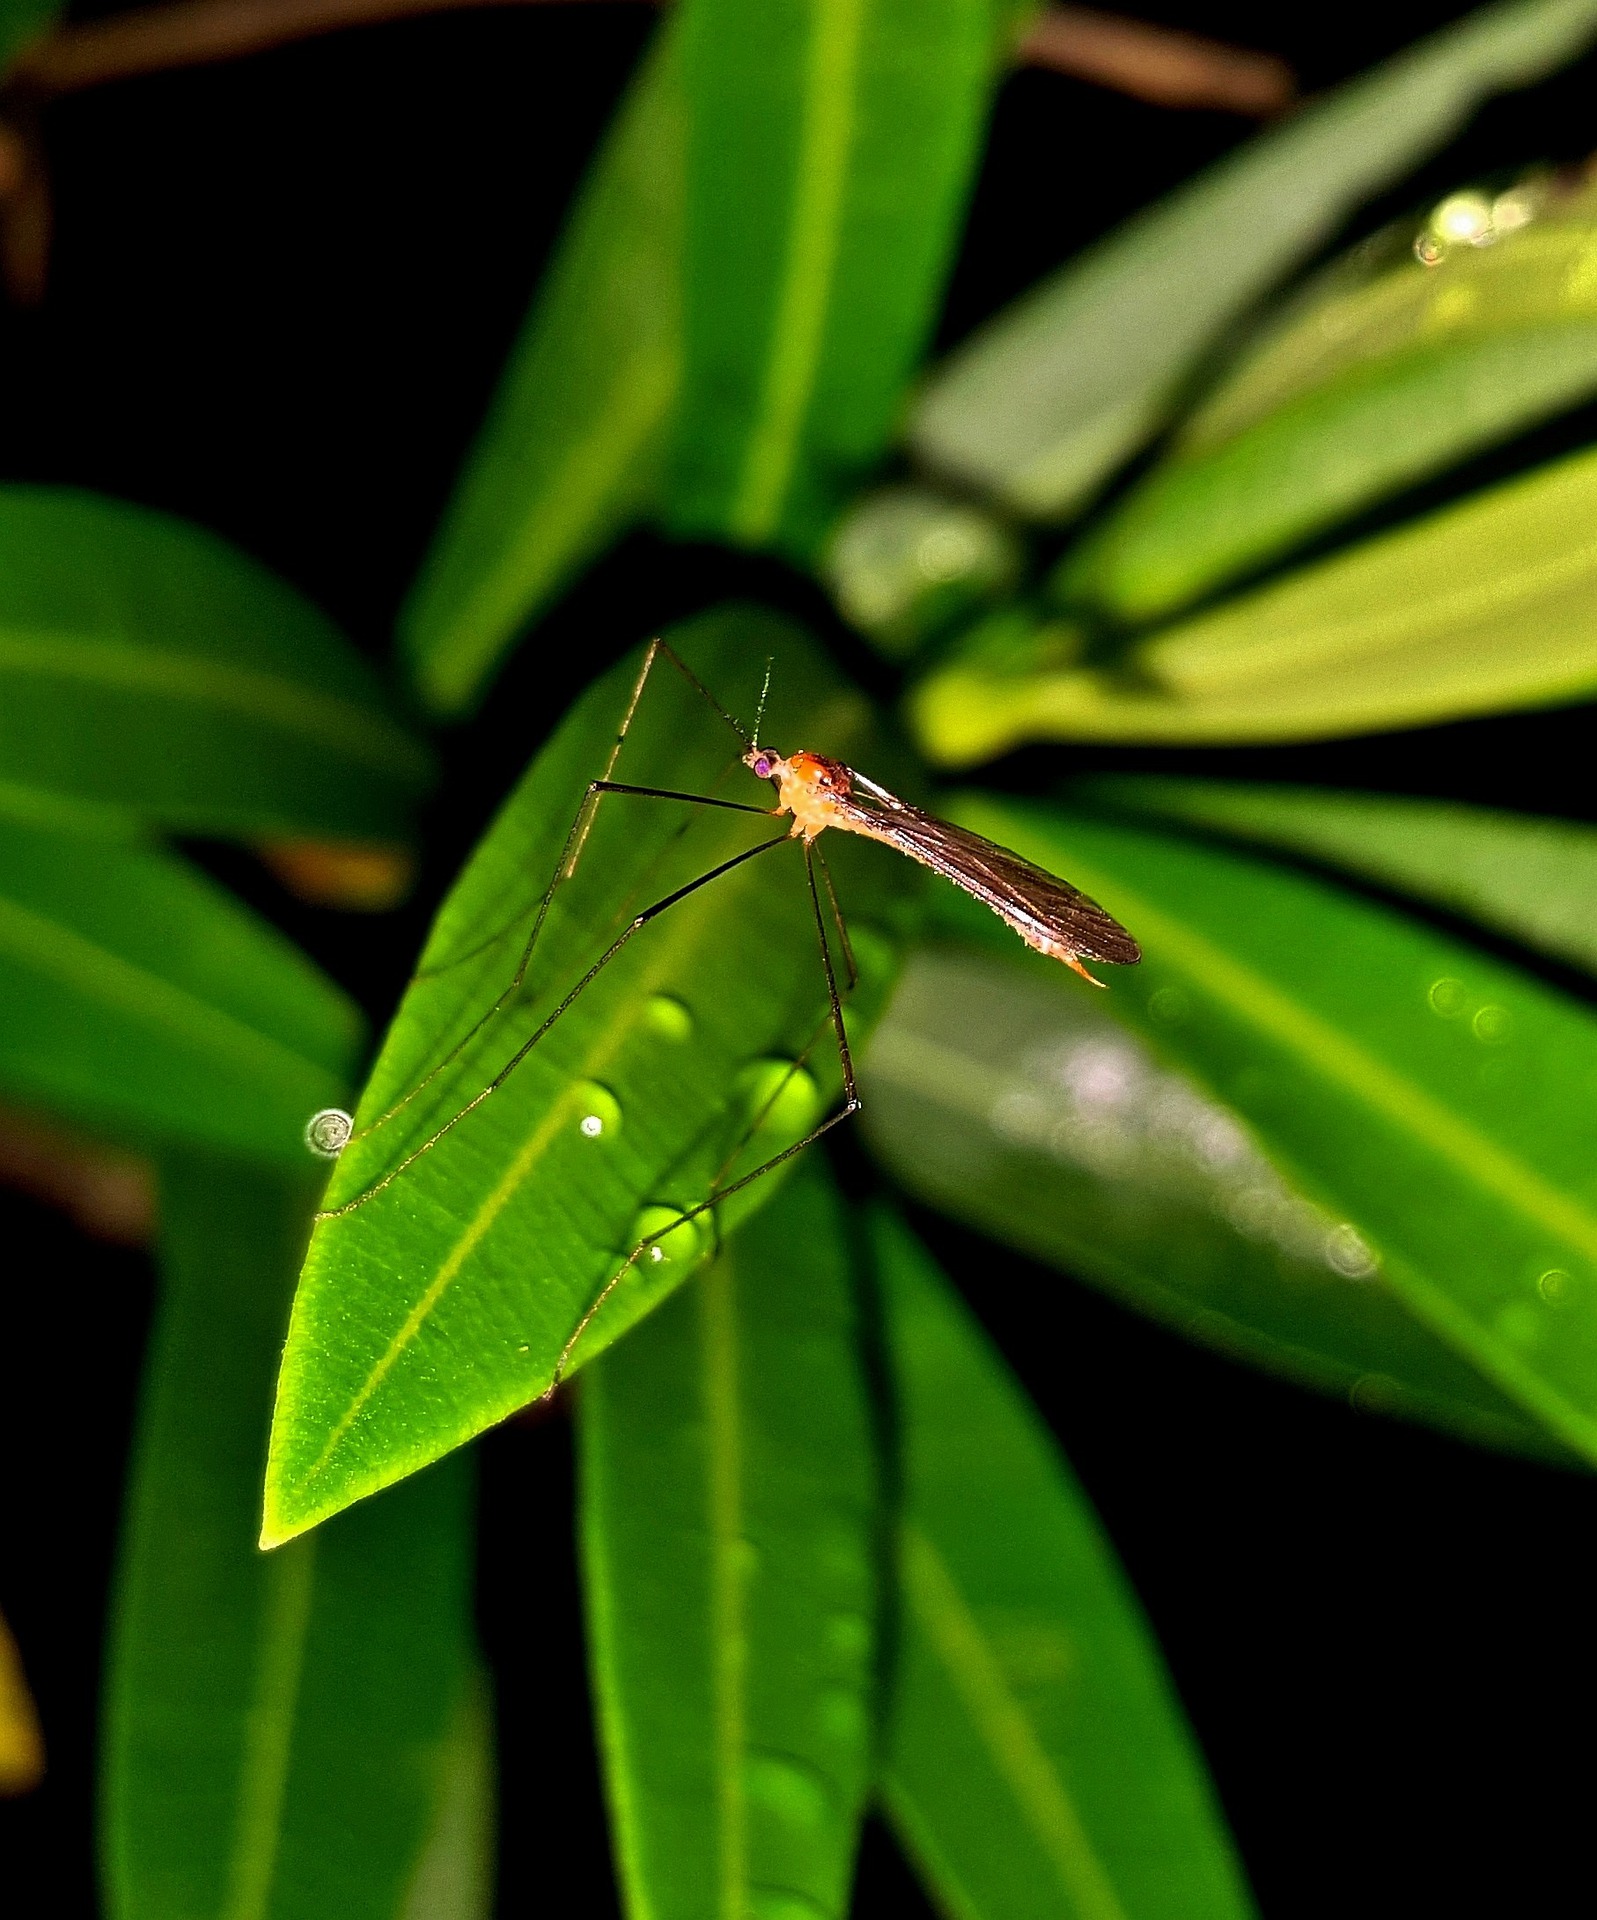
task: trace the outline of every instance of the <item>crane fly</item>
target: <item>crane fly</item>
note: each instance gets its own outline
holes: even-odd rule
[[[329,1159],[387,1125],[470,1047],[519,996],[558,890],[578,869],[600,804],[610,795],[681,803],[788,821],[782,830],[710,868],[637,912],[486,1084],[376,1180],[346,1202],[318,1213],[317,1220],[334,1220],[366,1204],[492,1097],[614,959],[644,928],[718,879],[783,844],[800,842],[829,1008],[816,1037],[830,1024],[837,1048],[845,1098],[842,1107],[780,1152],[736,1179],[725,1178],[782,1090],[773,1092],[712,1183],[709,1198],[680,1212],[670,1226],[642,1239],[585,1310],[560,1354],[548,1394],[558,1385],[578,1341],[610,1294],[640,1258],[661,1258],[658,1242],[804,1150],[861,1108],[822,893],[826,896],[850,990],[858,978],[847,929],[819,840],[830,829],[890,846],[960,889],[1008,924],[1028,946],[1102,987],[1084,963],[1135,964],[1142,956],[1137,941],[1108,912],[1067,882],[990,840],[919,810],[842,762],[805,749],[783,756],[758,743],[770,681],[769,664],[752,734],[744,729],[665,641],[655,638],[649,646],[602,776],[588,783],[512,978],[468,1032],[392,1107],[359,1129],[344,1111],[330,1108],[312,1117],[305,1135],[311,1150]],[[621,782],[612,777],[653,669],[661,659],[676,669],[738,738],[741,764],[774,788],[775,806],[764,807],[715,795]],[[514,922],[453,960],[418,971],[417,980],[427,979],[480,955],[512,929]]]

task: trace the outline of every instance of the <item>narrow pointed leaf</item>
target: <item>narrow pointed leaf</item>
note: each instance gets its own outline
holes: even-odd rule
[[[865,1127],[875,1154],[911,1194],[1033,1256],[1050,1261],[1193,1340],[1321,1391],[1514,1452],[1568,1457],[1522,1409],[1385,1287],[1366,1284],[1369,1253],[1340,1217],[1312,1201],[1251,1142],[1238,1114],[1165,1065],[1096,998],[1085,995],[1056,965],[1017,956],[1009,937],[955,911],[947,929],[983,943],[930,949],[913,958],[864,1062]],[[1125,982],[1114,973],[1110,1008],[1119,1009]]]
[[[1254,1909],[1195,1744],[1140,1609],[1082,1490],[1023,1392],[952,1289],[900,1222],[883,1210],[873,1221],[903,1455],[896,1666],[883,1763],[884,1792],[894,1823],[944,1911],[968,1920],[1244,1920]]]
[[[1108,777],[1081,783],[1083,796],[1129,812],[1176,821],[1299,854],[1432,902],[1591,972],[1597,972],[1597,829],[1586,823],[1477,808],[1449,802],[1334,790],[1142,777]]]
[[[668,26],[639,70],[582,188],[429,554],[399,620],[399,644],[421,698],[435,713],[456,714],[472,709],[506,650],[587,561],[652,502],[657,465],[679,378],[682,129],[677,28]]]
[[[1114,668],[1026,669],[1023,646],[1008,665],[958,658],[923,682],[913,698],[913,716],[928,752],[948,764],[967,764],[1027,740],[1044,738],[1179,743],[1280,742],[1400,728],[1577,700],[1597,689],[1597,557],[1588,535],[1597,498],[1597,454],[1585,451],[1304,568],[1138,643]],[[1045,627],[1032,642],[1039,651],[1053,644]]]
[[[646,1238],[800,1137],[836,1103],[840,1075],[801,853],[771,818],[613,794],[601,802],[574,877],[557,890],[522,996],[470,1038],[509,982],[589,781],[603,773],[640,671],[636,654],[589,690],[534,762],[447,900],[357,1112],[358,1132],[329,1185],[327,1208],[355,1207],[318,1225],[301,1282],[281,1380],[267,1495],[267,1538],[283,1538],[421,1465],[544,1392],[585,1311]],[[774,662],[765,737],[872,761],[869,707],[792,627],[748,612],[710,616],[676,636],[698,675],[733,712],[753,716],[769,656]],[[738,764],[740,739],[664,661],[647,686],[614,772],[618,780],[769,805],[772,791]],[[920,893],[914,872],[859,842],[827,853],[845,912],[861,908],[854,946],[863,975],[853,1015],[866,1027],[891,975],[905,907]],[[700,1219],[636,1261],[570,1359],[588,1360],[687,1275],[714,1237]],[[776,837],[781,843],[686,898],[640,932],[562,1015],[498,1090],[407,1167],[402,1163],[495,1078],[638,914],[726,860]],[[465,1039],[465,1048],[387,1123],[377,1124]],[[737,1198],[757,1206],[772,1188],[762,1179]]]
[[[1269,863],[1063,812],[971,800],[959,817],[1065,872],[1137,932],[1147,956],[1112,1004],[1241,1114],[1271,1157],[1303,1192],[1349,1225],[1348,1253],[1365,1250],[1357,1285],[1378,1286],[1567,1447],[1597,1460],[1597,1182],[1583,1124],[1597,1080],[1597,1019],[1586,1007],[1419,923]]]
[[[1380,499],[1597,392],[1597,279],[1582,270],[1594,240],[1592,206],[1584,196],[1575,207],[1483,250],[1465,246],[1428,268],[1407,251],[1398,266],[1352,289],[1335,282],[1319,299],[1306,300],[1250,353],[1178,439],[1174,450],[1060,569],[1054,591],[1069,602],[1088,601],[1122,620],[1157,619]],[[1502,198],[1529,208],[1528,191]]]
[[[978,137],[997,69],[1001,12],[988,0],[693,0],[684,19],[684,78],[689,104],[683,393],[667,501],[672,528],[809,556],[859,477],[883,452],[896,426],[904,391],[930,330],[976,158]]]
[[[459,1460],[272,1557],[254,1546],[272,1377],[309,1208],[305,1185],[200,1160],[168,1163],[162,1194],[164,1299],[150,1359],[112,1635],[105,1790],[106,1898],[113,1920],[386,1920],[399,1913],[433,1819],[450,1723],[469,1643],[470,1480]]]
[[[994,494],[1019,512],[1046,518],[1070,512],[1161,424],[1183,379],[1226,324],[1327,239],[1363,200],[1398,179],[1457,132],[1484,97],[1535,81],[1580,51],[1597,31],[1597,9],[1587,0],[1513,0],[1477,12],[1294,115],[1137,218],[1028,295],[960,348],[928,386],[911,421],[911,446],[926,464]]]
[[[359,1013],[293,945],[180,859],[155,849],[112,845],[0,821],[0,1087],[17,1103],[59,1113],[138,1144],[166,1141],[216,1148],[304,1170],[304,1124],[315,1110],[345,1097],[361,1039]]]
[[[13,814],[30,794],[36,806],[67,805],[89,813],[212,834],[391,840],[403,836],[432,769],[428,751],[394,719],[371,672],[327,616],[266,569],[201,528],[145,509],[67,489],[0,487],[0,803]]]
[[[740,1914],[839,1917],[847,1911],[853,1859],[869,1779],[877,1537],[874,1445],[841,1204],[819,1161],[812,1161],[712,1265],[586,1375],[579,1395],[583,1562],[591,1655],[620,1872],[628,1914],[670,1920]]]

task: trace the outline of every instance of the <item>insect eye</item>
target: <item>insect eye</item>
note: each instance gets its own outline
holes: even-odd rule
[[[754,762],[753,770],[759,778],[770,778],[772,764],[769,756],[761,755]]]

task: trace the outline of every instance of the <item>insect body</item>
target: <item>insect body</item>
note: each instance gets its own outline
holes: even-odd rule
[[[916,809],[841,762],[803,751],[783,758],[756,746],[742,756],[753,773],[776,784],[780,811],[793,815],[792,835],[809,845],[829,827],[887,844],[943,877],[997,914],[1032,948],[1064,963],[1095,985],[1101,985],[1081,962],[1085,958],[1113,964],[1135,964],[1142,956],[1137,942],[1117,921],[1083,893],[998,844]]]

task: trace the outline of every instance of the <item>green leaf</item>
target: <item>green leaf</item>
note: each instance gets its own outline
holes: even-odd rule
[[[628,1914],[670,1920],[736,1915],[837,1917],[845,1913],[871,1761],[870,1700],[876,1621],[875,1455],[841,1202],[814,1160],[702,1275],[590,1371],[580,1390],[581,1535],[591,1655],[620,1872]]]
[[[1510,0],[1470,16],[1288,119],[1127,224],[1025,297],[956,352],[927,388],[911,421],[911,446],[928,466],[992,493],[1019,512],[1046,519],[1068,514],[1162,423],[1183,381],[1220,331],[1273,283],[1325,242],[1351,211],[1445,143],[1491,93],[1532,83],[1585,48],[1597,26],[1592,0]]]
[[[345,1096],[362,1038],[359,1013],[291,943],[182,861],[159,850],[111,845],[0,820],[0,1085],[8,1096],[142,1145],[162,1141],[214,1148],[305,1169],[303,1129],[313,1111]]]
[[[435,1457],[544,1392],[584,1313],[612,1277],[627,1273],[572,1357],[589,1359],[688,1274],[713,1237],[701,1217],[662,1240],[648,1238],[800,1137],[835,1104],[840,1077],[800,849],[784,842],[673,907],[623,949],[495,1094],[407,1167],[404,1160],[482,1091],[643,908],[783,829],[770,818],[612,794],[595,812],[575,877],[557,889],[526,987],[489,1026],[470,1036],[508,983],[589,782],[604,772],[639,671],[635,654],[588,691],[534,762],[447,900],[359,1107],[357,1136],[335,1171],[326,1206],[354,1208],[318,1223],[300,1288],[281,1379],[267,1501],[267,1538],[280,1540]],[[755,713],[768,656],[775,660],[765,735],[874,766],[869,707],[792,627],[750,612],[728,611],[693,624],[675,639],[702,680],[735,715]],[[662,656],[614,768],[617,780],[768,805],[772,791],[738,765],[740,740]],[[858,841],[827,853],[843,905],[867,906],[853,939],[863,976],[854,1017],[867,1024],[892,973],[906,907],[920,892],[909,864]],[[454,1050],[457,1056],[386,1124],[376,1124]],[[761,1203],[772,1185],[760,1180],[738,1202]]]
[[[1320,297],[1303,301],[1255,347],[1178,439],[1172,453],[1064,563],[1054,583],[1055,595],[1131,621],[1157,618],[1389,494],[1589,396],[1597,387],[1597,277],[1587,269],[1593,242],[1592,207],[1584,195],[1575,210],[1483,250],[1465,246],[1427,268],[1408,250],[1398,267],[1350,290],[1338,276]],[[1528,188],[1499,197],[1529,214]]]
[[[945,1911],[963,1920],[1242,1920],[1254,1910],[1196,1747],[1139,1607],[1087,1500],[1036,1413],[961,1301],[902,1224],[884,1210],[873,1221],[903,1452],[896,1667],[883,1766],[884,1793],[896,1827]]]
[[[413,682],[430,710],[453,716],[474,707],[489,677],[517,636],[599,550],[652,502],[661,442],[679,382],[683,137],[677,28],[671,25],[648,55],[589,173],[424,565],[399,619],[399,643]]]
[[[971,176],[999,53],[999,16],[991,0],[691,0],[684,17],[684,77],[689,103],[683,395],[667,501],[672,529],[810,556],[861,474],[881,456],[895,428],[907,383],[930,331]]]
[[[1588,824],[1469,807],[1449,802],[1330,790],[1145,777],[1107,777],[1079,783],[1082,796],[1115,808],[1192,825],[1300,854],[1449,909],[1524,943],[1597,974],[1597,830]]]
[[[1105,1006],[1052,962],[1017,954],[1007,929],[956,909],[943,915],[948,936],[982,943],[936,948],[914,956],[862,1065],[866,1134],[877,1157],[915,1196],[1035,1257],[1051,1262],[1195,1341],[1320,1391],[1520,1453],[1563,1454],[1514,1401],[1418,1319],[1391,1288],[1354,1283],[1369,1257],[1338,1216],[1312,1201],[1252,1143],[1238,1114],[1162,1064]],[[1112,972],[1110,1009],[1120,1010],[1125,978]]]
[[[164,1298],[149,1364],[112,1635],[105,1790],[106,1892],[112,1920],[392,1920],[406,1894],[433,1820],[469,1636],[471,1478],[457,1461],[270,1558],[254,1547],[272,1376],[309,1207],[305,1186],[217,1162],[171,1161],[161,1192]]]
[[[1375,538],[1148,638],[1111,667],[1026,670],[1023,653],[1010,663],[958,658],[923,682],[913,695],[913,718],[928,753],[947,764],[965,764],[1038,738],[1193,744],[1283,742],[1406,727],[1580,699],[1597,687],[1597,556],[1587,532],[1597,503],[1597,453],[1587,451],[1506,483],[1393,532]],[[1046,627],[1034,636],[1039,653],[1053,642]]]
[[[1597,1021],[1588,1009],[1454,940],[1379,907],[1268,863],[1062,812],[971,800],[958,817],[1071,877],[1133,929],[1145,947],[1142,967],[1117,977],[1112,1006],[1235,1109],[1295,1186],[1348,1225],[1348,1268],[1361,1247],[1370,1266],[1355,1285],[1384,1288],[1416,1320],[1574,1452],[1597,1459],[1597,1177],[1580,1121],[1597,1086]]]
[[[267,570],[206,531],[149,510],[66,489],[0,487],[0,809],[15,816],[31,795],[41,817],[60,804],[107,819],[141,820],[185,831],[248,836],[292,835],[384,840],[403,836],[432,769],[428,751],[394,720],[370,671],[327,617]]]

